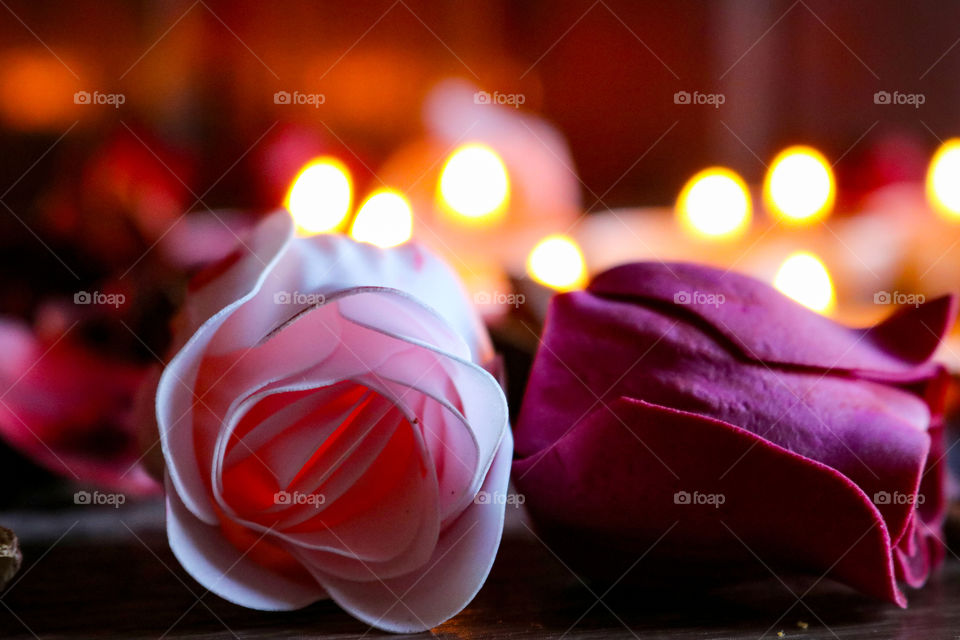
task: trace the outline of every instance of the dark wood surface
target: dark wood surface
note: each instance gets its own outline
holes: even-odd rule
[[[910,606],[906,611],[868,599],[824,580],[799,602],[807,584],[771,579],[698,596],[655,593],[624,587],[608,592],[580,581],[528,530],[520,512],[508,507],[509,519],[505,540],[489,581],[474,602],[456,618],[432,631],[443,638],[679,638],[694,639],[747,638],[805,638],[953,640],[960,637],[960,562],[952,558],[925,589],[909,592]],[[93,638],[110,636],[144,638],[238,638],[389,637],[349,617],[330,602],[322,602],[296,612],[270,613],[242,609],[207,593],[180,568],[166,545],[159,502],[115,509],[81,508],[42,513],[0,513],[0,523],[17,528],[25,551],[25,563],[17,579],[0,598],[0,638]]]

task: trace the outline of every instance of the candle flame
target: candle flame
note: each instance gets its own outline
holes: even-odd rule
[[[821,153],[811,147],[798,145],[787,148],[776,156],[767,173],[764,186],[764,200],[768,210],[781,221],[792,224],[807,224],[815,222],[828,216],[833,206],[835,198],[835,181],[831,166]]]
[[[586,283],[586,268],[583,255],[577,244],[569,237],[562,235],[551,235],[540,241],[530,253],[527,262],[527,269],[530,276],[536,281],[544,285],[561,291],[565,291],[580,288]]]
[[[405,197],[397,192],[389,190],[381,190],[368,197],[358,212],[350,230],[351,237],[361,242],[367,242],[383,248],[399,245],[409,240],[412,234],[413,216],[411,206]]]
[[[774,279],[774,285],[779,291],[803,305],[815,311],[822,313],[829,313],[835,307],[835,298],[834,287],[828,271],[820,259],[812,253],[801,251],[792,254],[782,263]]]
[[[349,171],[340,161],[331,157],[322,157],[311,161],[301,169],[291,185],[284,202],[284,206],[293,217],[299,235],[309,235],[340,230],[350,210],[352,195],[351,181]]]
[[[509,199],[509,180],[506,167],[499,155],[491,148],[483,144],[471,143],[458,148],[447,160],[441,172],[438,187],[438,198],[444,210],[454,215],[457,219],[472,222],[488,222],[497,218],[504,212]]]
[[[937,151],[931,161],[926,180],[926,189],[928,200],[935,211],[948,220],[960,221],[960,139],[956,138],[946,141]]]
[[[699,172],[687,181],[678,198],[676,209],[682,225],[695,235],[713,238],[729,238],[740,234],[750,223],[752,205],[747,186],[737,173],[724,167],[710,167]]]

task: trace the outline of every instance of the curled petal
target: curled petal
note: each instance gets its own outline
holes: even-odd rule
[[[538,499],[527,502],[552,544],[549,531],[559,529],[578,531],[576,546],[589,550],[593,544],[612,546],[611,555],[621,560],[641,553],[669,530],[643,568],[672,574],[695,562],[701,578],[714,572],[733,575],[767,574],[762,561],[776,571],[790,570],[834,577],[867,593],[904,606],[906,601],[895,581],[890,537],[880,513],[862,490],[836,471],[784,449],[732,424],[622,397],[594,411],[553,446],[514,463],[515,482],[521,492]],[[724,495],[721,505],[686,503],[678,492]],[[572,538],[561,535],[559,545]]]
[[[740,274],[686,264],[665,264],[646,262],[621,266],[601,274],[588,287],[596,296],[631,299],[672,307],[675,312],[695,316],[739,349],[743,357],[770,365],[857,372],[864,376],[905,382],[930,376],[931,369],[925,365],[948,330],[956,313],[956,298],[942,297],[915,308],[907,307],[877,326],[865,329],[852,329],[842,326],[780,294],[764,282]],[[675,294],[695,291],[723,296],[723,304],[708,303],[709,298],[691,298],[690,304],[675,305]]]
[[[452,525],[444,530],[431,558],[422,568],[401,577],[360,583],[319,575],[319,579],[339,605],[356,617],[376,627],[395,632],[412,633],[426,630],[445,621],[463,609],[476,595],[490,571],[502,535],[505,506],[501,500],[498,505],[493,502],[475,502],[462,513]],[[505,495],[510,462],[512,457],[512,440],[507,433],[482,488],[491,494]]]
[[[167,533],[171,549],[183,567],[205,588],[227,600],[246,607],[264,610],[284,610],[300,608],[325,597],[325,593],[319,585],[300,576],[292,577],[266,567],[255,561],[249,552],[253,544],[242,552],[224,537],[219,527],[209,525],[196,517],[180,499],[174,487],[167,481]]]

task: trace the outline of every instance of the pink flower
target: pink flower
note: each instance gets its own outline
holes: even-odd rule
[[[180,562],[204,587],[237,604],[263,610],[292,610],[329,596],[355,617],[382,629],[406,632],[424,630],[451,618],[470,602],[489,573],[502,532],[505,505],[478,499],[482,492],[506,492],[512,449],[505,398],[496,380],[483,368],[493,357],[488,338],[448,267],[416,244],[383,250],[335,234],[296,238],[288,215],[278,212],[262,221],[233,257],[200,278],[185,303],[174,342],[177,352],[158,381],[156,414],[165,462],[169,543]]]
[[[515,481],[547,542],[586,571],[615,579],[641,555],[640,573],[705,582],[771,570],[832,577],[870,595],[905,606],[897,580],[919,587],[944,555],[939,532],[944,517],[943,408],[945,373],[929,359],[955,317],[954,300],[946,297],[898,313],[876,327],[852,330],[803,308],[759,280],[694,265],[639,263],[613,269],[596,277],[586,291],[557,296],[552,303],[518,423]]]
[[[28,458],[51,471],[81,483],[138,495],[158,492],[158,485],[139,464],[139,451],[133,414],[134,397],[147,368],[115,358],[105,357],[82,344],[71,331],[41,339],[23,322],[10,318],[0,318],[0,426],[0,437]]]

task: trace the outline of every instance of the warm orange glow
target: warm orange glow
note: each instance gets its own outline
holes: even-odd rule
[[[74,93],[79,87],[79,82],[70,69],[45,50],[15,52],[5,55],[0,60],[0,115],[10,126],[28,130],[55,128],[73,122],[77,116],[77,107],[74,101]]]
[[[441,172],[438,187],[438,198],[443,209],[461,221],[485,223],[497,218],[505,211],[509,198],[509,180],[506,167],[498,154],[491,148],[483,144],[471,143],[458,148],[447,160]]]
[[[835,198],[835,181],[831,166],[820,152],[808,146],[793,146],[786,149],[776,156],[767,173],[764,185],[764,201],[768,211],[776,218],[789,224],[809,224],[827,217],[831,212]]]
[[[584,258],[579,247],[571,238],[561,235],[551,235],[540,241],[530,253],[527,262],[527,270],[529,275],[539,283],[558,290],[565,291],[580,288],[586,284],[586,268]]]
[[[284,206],[291,213],[299,234],[304,235],[335,231],[341,229],[350,210],[352,199],[352,191],[349,171],[340,161],[331,157],[321,157],[310,162],[301,170],[294,180],[286,197]]]
[[[713,238],[729,238],[741,234],[750,223],[752,206],[747,186],[737,173],[723,167],[710,167],[695,174],[684,186],[677,201],[677,212],[682,225],[690,232],[695,235]]]
[[[835,306],[835,294],[831,278],[828,271],[820,259],[812,253],[800,251],[792,254],[783,262],[774,279],[774,285],[779,291],[803,305],[815,311],[822,313],[829,313]]]
[[[937,151],[932,160],[927,174],[926,185],[927,198],[932,207],[943,217],[954,222],[960,221],[960,139],[955,138],[946,141]]]
[[[390,247],[398,245],[409,240],[412,234],[413,216],[411,206],[404,196],[394,191],[384,190],[372,194],[361,207],[351,227],[350,234],[355,240],[366,242],[382,247]]]

